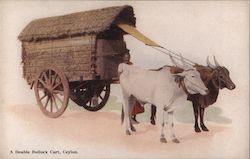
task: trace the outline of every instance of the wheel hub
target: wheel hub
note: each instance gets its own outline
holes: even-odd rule
[[[53,88],[51,84],[50,86],[49,83],[46,87],[49,93],[52,93],[53,92]]]

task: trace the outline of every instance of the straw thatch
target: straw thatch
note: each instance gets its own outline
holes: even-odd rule
[[[67,15],[39,19],[31,21],[20,34],[18,38],[22,41],[22,51],[23,75],[29,84],[33,82],[37,76],[41,71],[49,66],[55,66],[65,74],[69,82],[83,80],[107,79],[110,80],[117,76],[117,69],[118,65],[121,61],[121,55],[127,51],[125,42],[123,40],[123,35],[127,34],[114,24],[121,23],[125,23],[135,26],[135,20],[133,9],[131,6],[121,6],[119,7],[112,7],[101,9],[75,13]]]
[[[135,19],[133,9],[131,6],[120,6],[118,7],[112,7],[94,10],[82,12],[75,13],[67,15],[61,16],[51,17],[34,20],[29,23],[20,34],[18,38],[22,41],[36,41],[44,39],[54,39],[62,37],[70,37],[79,35],[90,34],[97,34],[107,30],[114,24],[118,21],[120,21],[131,24],[131,25],[135,25]]]

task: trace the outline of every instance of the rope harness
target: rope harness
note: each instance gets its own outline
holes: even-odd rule
[[[212,79],[212,82],[217,89],[220,89],[221,85],[221,80],[222,80],[218,74],[217,77],[217,78]],[[217,79],[218,82],[216,82]],[[223,82],[224,82],[224,81],[223,80]]]
[[[176,53],[170,50],[163,47],[160,47],[161,49],[157,48],[157,47],[152,46],[150,47],[160,52],[170,56],[171,57],[178,60],[181,60],[181,54],[179,55]],[[183,58],[188,65],[192,66],[196,63],[188,59],[183,57]],[[163,49],[166,51],[160,50],[162,49]]]
[[[180,89],[180,86],[186,94],[189,95],[190,93],[188,91],[184,82],[184,78],[186,78],[181,76],[176,75],[175,80],[176,84],[177,82]],[[198,85],[187,79],[185,80],[189,81],[192,85],[194,85],[202,90],[203,88]]]
[[[186,77],[178,76],[178,74],[175,78],[175,82],[178,84],[179,88],[182,88],[184,92],[188,95],[189,94],[184,82],[184,78]]]

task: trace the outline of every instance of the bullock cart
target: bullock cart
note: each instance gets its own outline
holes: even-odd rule
[[[129,51],[126,47],[123,37],[127,33],[116,24],[125,24],[135,27],[135,20],[133,8],[130,6],[119,6],[70,14],[68,15],[44,18],[31,21],[23,30],[18,37],[22,44],[22,52],[23,76],[32,89],[34,88],[35,96],[38,104],[42,112],[47,116],[52,118],[56,118],[63,114],[68,104],[69,98],[77,104],[90,111],[99,111],[106,103],[110,94],[110,84],[115,83],[118,78],[117,70],[119,65],[122,61],[122,56]]]

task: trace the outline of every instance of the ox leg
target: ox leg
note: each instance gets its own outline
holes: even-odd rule
[[[134,126],[133,125],[131,117],[132,111],[134,108],[136,101],[136,97],[135,99],[132,95],[129,99],[129,119],[131,130],[135,132],[136,130]]]
[[[123,108],[122,106],[121,119],[121,123],[125,122],[124,121],[124,113]],[[130,123],[131,129],[132,131],[136,131],[135,127],[133,125],[131,120],[130,119]]]
[[[200,133],[198,132],[202,132],[201,131],[198,124],[199,108],[199,105],[194,103],[193,104],[193,108],[195,120],[195,123],[194,128],[195,132]]]
[[[130,122],[131,130],[134,132],[136,132],[136,130],[132,123],[131,119]]]
[[[125,132],[127,135],[131,135],[131,129],[130,122],[130,118],[129,109],[130,111],[129,107],[129,103],[130,97],[126,96],[124,92],[123,94],[123,100],[124,100],[123,104],[124,102],[123,106],[124,116]]]
[[[169,119],[170,133],[170,137],[172,140],[172,142],[177,143],[179,143],[179,140],[176,138],[174,130],[174,126],[173,117],[174,111],[170,111],[172,112],[168,112]]]
[[[151,117],[150,118],[152,126],[153,125],[155,125],[156,111],[156,106],[155,105],[151,105]]]
[[[165,110],[162,110],[161,114],[162,113],[161,115],[163,116],[159,116],[159,115],[157,116],[161,118],[160,122],[161,124],[161,129],[160,142],[165,143],[167,143],[167,141],[165,137],[165,125],[167,124],[166,120],[167,118],[167,114]]]
[[[209,129],[205,126],[204,121],[203,117],[204,119],[204,113],[205,109],[201,107],[200,108],[200,125],[203,131],[209,131]]]

